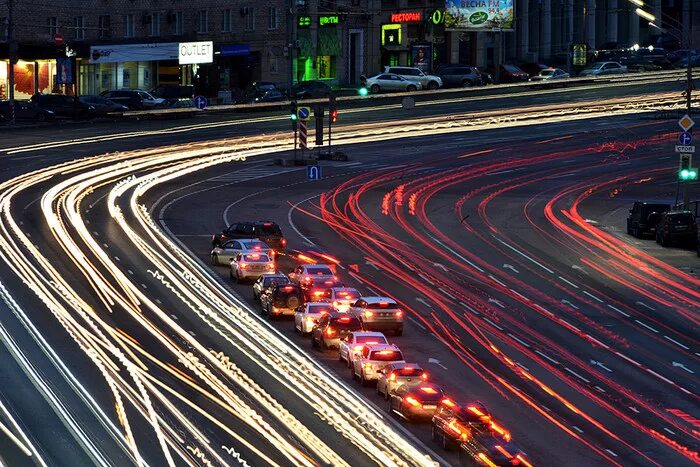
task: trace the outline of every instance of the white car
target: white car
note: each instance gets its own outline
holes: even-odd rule
[[[299,332],[303,335],[309,334],[313,328],[319,321],[322,316],[332,311],[332,307],[329,303],[321,302],[308,302],[302,308],[297,310],[294,315],[295,327],[295,331]]]
[[[335,309],[340,312],[348,312],[350,306],[356,302],[361,296],[360,292],[357,289],[349,287],[333,287],[325,291],[324,300],[330,302]]]
[[[360,352],[355,357],[352,361],[352,372],[353,378],[358,378],[363,386],[366,385],[372,381],[376,381],[380,375],[379,370],[382,370],[386,365],[405,361],[402,353],[397,346],[389,344],[365,344]]]
[[[530,81],[536,82],[537,81],[548,81],[561,79],[570,78],[570,74],[559,68],[549,68],[543,70],[537,75],[530,78]]]
[[[428,375],[417,363],[411,363],[399,362],[389,364],[380,371],[376,390],[378,394],[383,396],[388,402],[389,398],[389,394],[401,385],[427,381]]]
[[[384,72],[398,75],[406,79],[419,82],[422,86],[423,89],[431,89],[429,90],[437,89],[443,86],[442,78],[438,76],[428,74],[417,67],[389,66],[385,66]]]
[[[357,317],[362,323],[363,329],[377,331],[392,331],[398,336],[403,335],[404,323],[404,312],[394,300],[388,297],[376,296],[369,296],[358,299],[347,311]]]
[[[274,259],[274,251],[266,244],[258,239],[237,239],[235,240],[229,240],[220,245],[213,248],[210,254],[212,265],[228,265],[237,254],[247,252],[260,253],[264,253]]]
[[[230,277],[238,282],[251,279],[256,279],[265,273],[271,273],[275,272],[275,265],[274,260],[270,258],[267,254],[261,253],[240,253],[230,262]]]
[[[389,73],[381,73],[365,79],[365,87],[369,89],[371,93],[377,93],[386,91],[390,92],[395,91],[404,91],[411,92],[423,89],[421,83],[417,81],[407,79],[398,75]]]
[[[330,280],[336,279],[331,266],[324,264],[304,264],[296,267],[289,275],[290,280],[303,286],[307,286],[317,281]]]
[[[627,67],[617,62],[597,62],[590,65],[582,70],[579,76],[597,76],[615,74],[622,74],[628,72]]]
[[[356,331],[351,333],[351,334],[347,340],[342,340],[339,345],[339,361],[345,361],[349,369],[351,367],[354,356],[359,352],[360,352],[365,344],[371,345],[374,344],[389,344],[384,334],[379,332],[360,331]]]

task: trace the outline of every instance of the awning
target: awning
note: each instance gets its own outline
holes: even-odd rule
[[[242,56],[246,56],[250,55],[250,45],[237,45],[231,44],[229,45],[224,45],[220,46],[220,56],[225,57]]]
[[[178,60],[178,43],[154,43],[134,44],[104,45],[94,46],[90,47],[90,63],[107,63],[124,62],[147,61],[170,60]]]

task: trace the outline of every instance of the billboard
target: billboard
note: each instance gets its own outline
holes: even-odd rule
[[[73,71],[74,70],[73,61],[72,57],[58,57],[56,60],[56,85],[69,85],[74,84],[74,80]]]
[[[432,70],[432,44],[415,44],[411,46],[411,63],[413,67],[420,68],[423,72],[428,73]]]
[[[446,0],[445,25],[445,30],[466,30],[479,31],[502,30],[511,30],[514,26],[514,0]]]

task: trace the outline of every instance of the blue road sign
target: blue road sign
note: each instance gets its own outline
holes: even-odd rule
[[[321,166],[317,165],[310,165],[312,166],[307,166],[307,179],[310,180],[320,180],[322,176],[322,173]]]
[[[299,107],[297,112],[298,114],[298,118],[305,121],[309,119],[310,113],[310,108],[308,107]]]
[[[194,97],[194,106],[199,109],[205,109],[207,106],[207,101],[206,97],[199,95],[198,95]]]
[[[680,145],[683,146],[687,146],[691,145],[692,141],[692,135],[688,132],[684,132],[679,135],[679,139],[678,140]]]

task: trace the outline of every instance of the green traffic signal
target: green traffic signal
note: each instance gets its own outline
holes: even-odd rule
[[[693,180],[697,180],[698,176],[698,170],[695,168],[690,168],[688,169],[683,169],[679,172],[679,176],[680,180],[686,181]]]
[[[290,114],[290,120],[294,121],[298,120],[298,117],[296,113],[292,113],[294,114]]]
[[[361,87],[360,89],[359,87],[358,94],[363,97],[364,97],[368,95],[368,89],[365,87]]]

